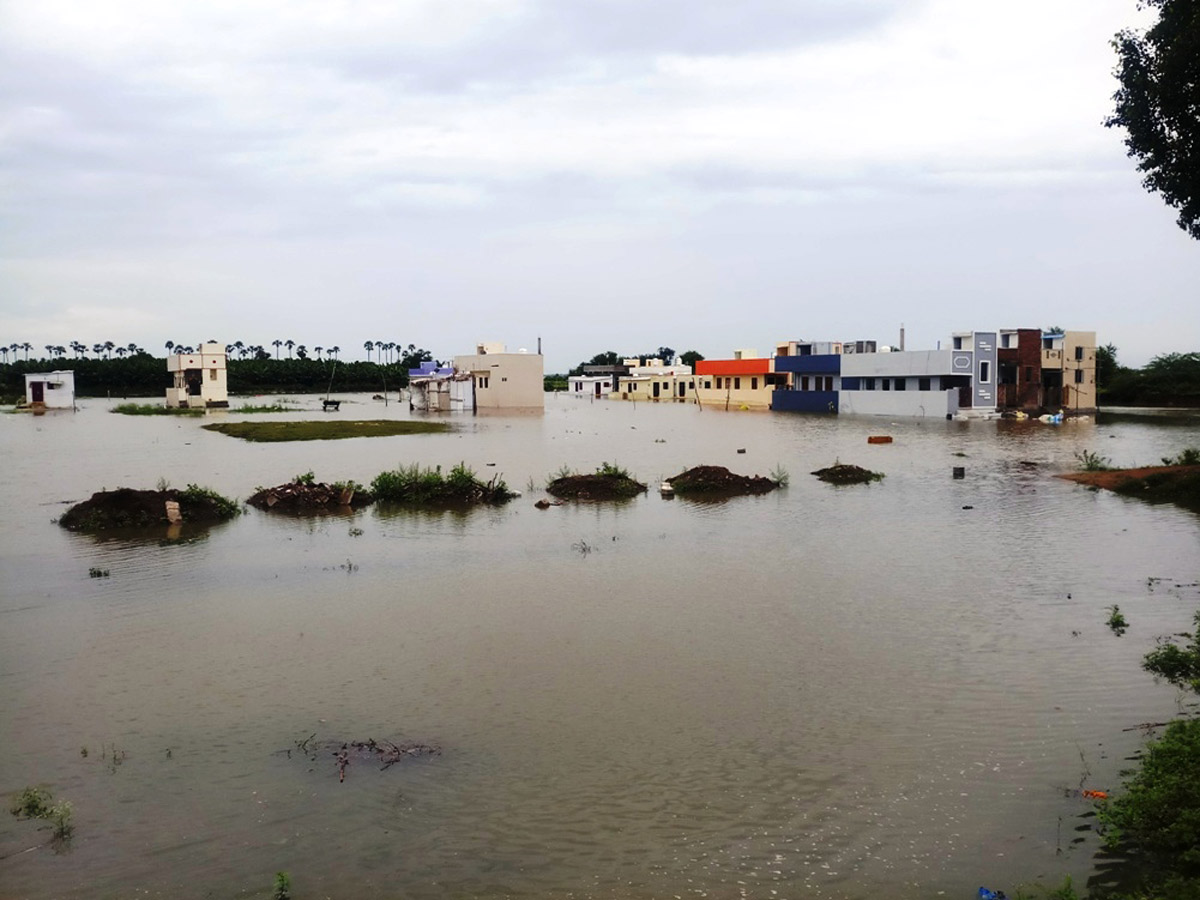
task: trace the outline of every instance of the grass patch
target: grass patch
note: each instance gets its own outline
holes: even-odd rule
[[[229,411],[239,413],[284,413],[297,411],[297,407],[289,401],[283,401],[270,404],[245,404]]]
[[[313,421],[261,422],[223,422],[204,425],[205,429],[249,441],[274,442],[345,439],[349,438],[389,436],[449,432],[449,424],[436,422],[385,420],[317,420]]]
[[[50,821],[55,839],[64,840],[70,836],[73,830],[72,817],[72,804],[65,800],[54,803],[51,791],[39,786],[30,786],[15,795],[10,806],[10,813],[20,819],[38,819]]]
[[[1153,503],[1173,503],[1196,512],[1200,512],[1200,467],[1190,467],[1151,472],[1140,478],[1131,478],[1115,486],[1113,490],[1117,493],[1127,496],[1137,497]]]
[[[1079,462],[1081,470],[1088,471],[1106,471],[1112,469],[1111,459],[1094,452],[1085,449],[1074,454],[1075,458]]]
[[[120,414],[145,416],[150,415],[203,416],[207,410],[199,408],[168,407],[164,405],[152,404],[122,403],[111,409],[111,412]]]
[[[479,480],[472,469],[460,462],[444,475],[441,468],[423,468],[416,464],[381,473],[371,483],[370,491],[377,501],[417,506],[445,506],[479,504],[500,504],[516,497],[499,475],[486,482]]]
[[[1116,635],[1120,636],[1124,634],[1128,627],[1128,623],[1122,612],[1120,611],[1119,606],[1115,604],[1109,608],[1109,617],[1106,622],[1108,626]]]

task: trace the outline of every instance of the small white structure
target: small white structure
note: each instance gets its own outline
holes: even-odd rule
[[[74,372],[70,371],[57,370],[49,373],[30,373],[25,375],[25,385],[26,403],[34,408],[57,409],[73,409],[75,396]]]
[[[424,362],[419,369],[409,370],[410,409],[418,411],[435,411],[460,412],[474,409],[474,386],[471,374],[457,371],[451,366],[440,367],[434,362]]]
[[[224,345],[219,343],[202,343],[198,354],[170,354],[167,359],[167,368],[174,376],[174,385],[167,389],[166,402],[167,407],[192,408],[228,408],[226,364],[226,354]]]

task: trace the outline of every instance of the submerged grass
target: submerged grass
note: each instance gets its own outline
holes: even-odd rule
[[[169,407],[157,404],[122,403],[113,408],[111,412],[127,415],[167,415],[200,416],[204,415],[206,411],[200,408],[191,408]]]
[[[230,411],[240,413],[277,413],[294,412],[299,409],[289,401],[275,402],[277,403],[256,405],[254,404],[245,404]]]
[[[480,503],[501,504],[517,496],[498,475],[487,482],[480,481],[472,469],[460,462],[444,475],[440,467],[424,468],[416,464],[381,473],[371,483],[371,492],[378,501],[423,506],[442,506]]]
[[[274,442],[341,439],[363,437],[389,436],[445,432],[449,430],[449,424],[435,422],[384,420],[318,420],[314,421],[258,422],[231,422],[213,423],[203,426],[207,430],[214,431],[244,440],[262,442]]]

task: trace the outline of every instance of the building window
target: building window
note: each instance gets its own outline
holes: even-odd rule
[[[706,390],[711,389],[711,382],[707,379],[704,383],[704,387]]]
[[[758,386],[758,381],[756,377],[753,377],[751,381],[751,390],[757,390]]]
[[[868,377],[863,380],[863,390],[871,391],[875,390],[875,377]]]
[[[906,378],[895,378],[895,390],[900,391],[906,390]]]
[[[734,389],[736,389],[740,390],[740,377],[735,377],[734,380]]]
[[[1024,379],[1027,384],[1033,382],[1033,367],[1029,366],[1025,366],[1025,372]]]
[[[809,376],[801,376],[801,380],[800,389],[803,391],[809,391]]]
[[[980,361],[979,368],[979,381],[982,383],[989,383],[990,379],[990,365],[988,361]]]
[[[890,379],[885,378],[881,380],[881,387],[883,391],[890,391]]]
[[[918,378],[918,391],[929,391],[931,388],[931,380],[928,378]]]
[[[1082,345],[1078,345],[1074,348],[1075,352],[1075,361],[1082,361],[1084,358],[1084,348]]]
[[[825,379],[825,391],[833,391],[833,377],[828,375]]]
[[[1074,374],[1074,380],[1076,384],[1082,384],[1084,381],[1084,370],[1080,368],[1081,369],[1075,369]]]
[[[958,350],[963,349],[963,338],[959,336],[955,336],[953,339],[953,349]]]
[[[210,369],[210,381],[216,381],[218,377],[217,374],[217,369],[213,368],[214,369]]]

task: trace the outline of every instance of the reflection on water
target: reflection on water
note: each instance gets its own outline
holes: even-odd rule
[[[0,417],[0,450],[10,489],[0,512],[0,731],[7,737],[0,782],[6,792],[41,781],[75,804],[76,835],[69,855],[22,851],[42,840],[28,822],[0,820],[0,884],[17,897],[81,897],[266,891],[276,870],[290,872],[297,896],[502,896],[925,897],[1091,873],[1094,842],[1078,786],[1111,789],[1142,736],[1121,729],[1174,714],[1176,696],[1141,673],[1138,661],[1157,635],[1185,628],[1195,607],[1200,518],[1055,480],[1084,448],[1129,465],[1176,453],[1200,434],[1137,420],[1050,428],[1035,422],[923,422],[719,412],[554,398],[543,416],[455,418],[451,434],[260,446],[201,431],[199,422],[111,416],[97,400],[73,417]],[[363,482],[399,464],[452,465],[461,460],[524,491],[564,465],[584,472],[613,461],[650,485],[695,464],[724,465],[741,474],[791,473],[787,490],[712,504],[648,494],[626,503],[533,508],[540,489],[498,508],[426,511],[373,507],[349,516],[280,517],[253,510],[192,543],[91,539],[51,525],[69,501],[106,487],[195,482],[241,498],[300,471]],[[321,740],[403,739],[440,745],[445,753],[387,769],[352,766],[341,783],[334,758],[305,765],[285,752],[313,733]],[[882,483],[837,489],[806,474],[838,459],[887,473]],[[344,407],[354,418],[409,415],[363,398]],[[1132,626],[1118,639],[1102,623],[1117,602]],[[867,434],[892,433],[893,445],[867,445]]]

